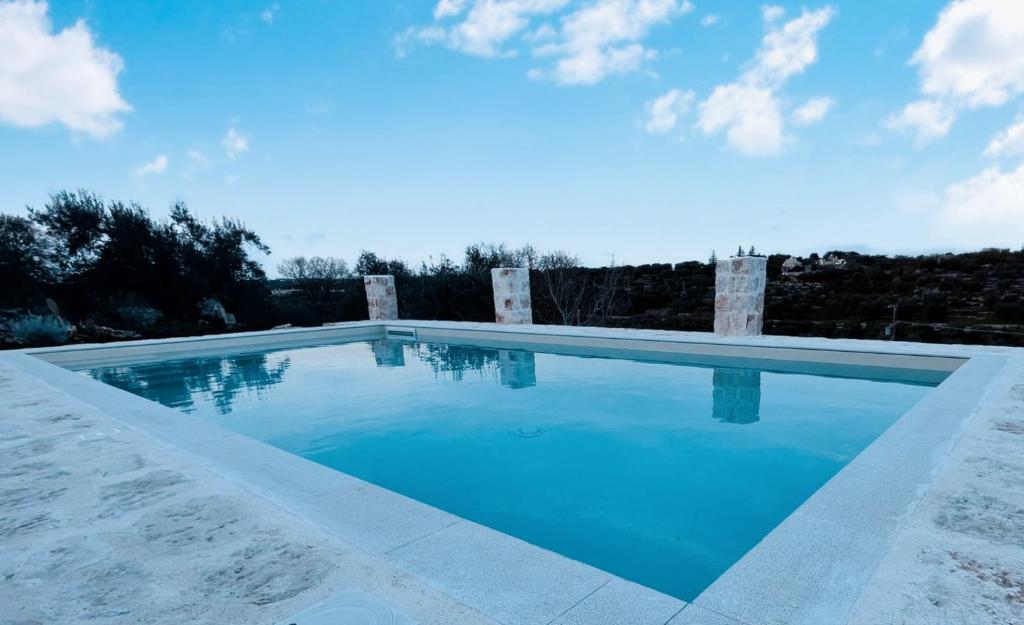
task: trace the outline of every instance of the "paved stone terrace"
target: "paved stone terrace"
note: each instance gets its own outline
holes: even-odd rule
[[[0,363],[0,625],[43,623],[275,623],[332,596],[343,605],[368,605],[382,623],[496,623],[384,559],[366,554],[192,462],[185,457],[11,366]],[[937,470],[927,492],[905,516],[906,520],[852,611],[833,621],[859,625],[947,623],[1017,625],[1024,623],[1024,360],[1018,350],[983,349],[1009,355],[1009,364],[990,387],[983,407],[966,420],[951,453]],[[614,580],[558,620],[589,625],[616,613],[615,624],[651,621],[630,618],[632,592],[619,593],[622,580]],[[671,625],[772,625],[785,623],[767,614],[739,620],[690,604],[669,617]]]
[[[934,478],[931,488],[914,511],[861,597],[849,620],[851,624],[933,625],[943,623],[970,625],[994,624],[1017,625],[1024,623],[1024,359],[1014,358],[993,386],[983,407],[969,421],[946,463]]]
[[[376,613],[374,622],[491,625],[495,622],[381,560],[361,552],[225,480],[94,409],[6,365],[0,363],[0,625],[165,623],[212,624],[273,624],[338,593],[354,615]]]

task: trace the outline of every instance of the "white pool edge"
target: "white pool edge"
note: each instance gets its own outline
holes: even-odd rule
[[[616,600],[658,605],[663,612],[680,601],[378,487],[62,368],[96,357],[158,358],[190,355],[199,351],[289,346],[298,341],[357,340],[382,337],[386,327],[418,328],[424,340],[491,337],[501,342],[606,347],[611,340],[632,351],[678,349],[687,353],[754,354],[759,358],[890,366],[896,363],[947,362],[953,373],[869,446],[698,597],[693,605],[749,623],[842,623],[913,507],[927,490],[931,476],[949,452],[966,420],[983,403],[985,389],[999,374],[1011,349],[784,337],[725,339],[699,333],[532,326],[501,327],[492,324],[402,321],[398,322],[356,322],[326,327],[30,350],[5,353],[5,360],[77,398],[96,406],[121,422],[183,452],[202,465],[358,547],[388,559],[471,606],[504,622],[509,603],[494,604],[496,578],[480,557],[464,556],[453,570],[431,565],[430,559],[465,552],[468,540],[478,552],[510,554],[518,570],[534,578],[525,586],[575,579],[581,596],[571,609],[581,611],[615,589]],[[697,610],[677,610],[672,624],[694,621]]]

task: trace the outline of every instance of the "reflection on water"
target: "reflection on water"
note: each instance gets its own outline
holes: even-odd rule
[[[446,344],[422,343],[413,346],[416,356],[431,367],[437,377],[448,377],[454,381],[462,381],[468,371],[476,372],[482,377],[492,377],[497,379],[502,386],[514,389],[526,388],[537,385],[535,357],[534,353],[520,350],[505,350]]]
[[[191,412],[196,403],[208,398],[219,414],[229,414],[236,398],[246,392],[261,398],[271,388],[282,381],[291,363],[290,357],[265,353],[199,358],[183,361],[92,369],[89,373],[95,379],[161,403]],[[430,367],[436,377],[462,381],[468,372],[475,372],[482,379],[490,378],[509,389],[523,389],[537,386],[536,360],[533,351],[494,349],[435,343],[414,343],[384,339],[368,342],[376,367],[406,367],[406,350]],[[760,421],[761,371],[756,369],[715,368],[713,374],[713,417],[722,423],[748,424]]]
[[[237,397],[244,394],[253,394],[260,399],[272,387],[282,382],[292,362],[288,356],[271,352],[220,357],[206,357],[180,361],[92,369],[88,373],[95,379],[163,404],[192,412],[196,403],[208,400],[221,415],[230,413]],[[494,349],[435,343],[413,343],[385,339],[368,342],[376,367],[406,367],[406,350],[430,368],[436,377],[462,382],[468,372],[474,372],[482,379],[490,378],[509,389],[523,389],[537,386],[536,360],[533,351]],[[748,424],[759,422],[761,405],[761,371],[756,369],[715,368],[713,372],[713,418],[723,423]]]
[[[230,413],[236,398],[243,393],[254,393],[260,397],[273,386],[281,382],[292,361],[286,357],[271,363],[268,354],[245,354],[236,356],[201,358],[163,363],[93,369],[88,373],[95,379],[142,396],[148,399],[189,412],[193,410],[195,401],[208,396],[220,415]]]
[[[715,368],[713,374],[713,418],[725,423],[748,424],[759,421],[761,398],[761,371],[755,369]]]
[[[498,351],[466,346],[437,343],[419,343],[412,345],[415,355],[423,362],[429,365],[437,377],[451,378],[454,382],[463,380],[467,372],[477,372],[482,376],[489,375],[493,376],[498,366]]]
[[[500,381],[502,385],[514,389],[520,389],[535,386],[537,382],[536,374],[535,353],[516,350],[498,350]]]
[[[282,380],[291,363],[290,357],[266,353],[200,358],[183,361],[92,369],[89,374],[96,379],[166,405],[192,411],[195,403],[208,397],[219,414],[230,414],[235,398],[244,393],[254,393],[258,398]],[[430,367],[436,377],[460,381],[471,371],[483,379],[491,378],[506,388],[521,389],[538,385],[535,353],[528,351],[485,348],[437,343],[415,343],[386,339],[368,342],[376,367],[406,367],[406,351]],[[761,397],[761,371],[754,369],[715,368],[713,375],[713,417],[724,423],[749,424],[759,421]]]
[[[271,352],[218,357],[203,357],[179,361],[96,368],[87,371],[90,376],[100,381],[166,405],[192,412],[196,404],[208,400],[219,414],[230,414],[237,398],[244,394],[253,394],[260,399],[271,388],[283,381],[285,373],[291,365],[291,357]],[[430,367],[435,376],[461,382],[468,372],[476,372],[482,379],[491,378],[508,388],[519,389],[537,385],[534,353],[516,350],[498,350],[445,344],[411,343],[386,339],[368,342],[376,366],[394,368],[406,366],[406,349]]]
[[[497,373],[497,378],[501,385],[513,389],[525,388],[537,385],[535,357],[534,353],[520,350],[487,349],[476,347],[432,343],[412,344],[401,341],[382,339],[369,342],[377,367],[405,367],[405,347],[409,345],[416,357],[430,366],[436,376],[461,381],[467,372],[477,372],[482,377],[490,377]]]
[[[263,354],[208,357],[92,370],[93,376],[169,406],[174,406],[299,456],[669,594],[691,600],[730,567],[928,391],[926,387],[863,379],[759,371],[743,360],[701,366],[606,357],[583,357],[513,350],[395,341],[360,342],[276,349]]]
[[[405,367],[404,346],[403,342],[399,341],[384,339],[371,341],[371,348],[377,367]]]

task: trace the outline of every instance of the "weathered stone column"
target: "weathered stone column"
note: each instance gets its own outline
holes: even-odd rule
[[[532,324],[532,311],[529,276],[529,268],[496,268],[491,270],[496,323],[505,324]]]
[[[767,258],[758,256],[728,258],[719,260],[716,267],[715,308],[714,333],[723,336],[750,336],[762,334]]]
[[[370,320],[398,320],[397,296],[394,277],[390,275],[366,275],[364,280]]]

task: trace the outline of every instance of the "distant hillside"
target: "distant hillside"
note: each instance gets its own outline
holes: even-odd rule
[[[154,217],[139,204],[105,200],[87,191],[59,191],[40,209],[30,209],[28,216],[0,214],[0,348],[264,329],[281,325],[314,326],[327,322],[366,319],[368,312],[361,275],[394,274],[401,318],[493,322],[492,268],[530,266],[534,322],[539,323],[712,331],[714,304],[714,266],[707,262],[595,268],[583,267],[571,250],[541,252],[530,246],[514,249],[493,242],[468,245],[460,262],[443,256],[417,267],[364,250],[351,270],[341,258],[284,258],[277,269],[290,280],[268,280],[258,258],[270,251],[257,234],[234,219],[202,222],[182,203],[176,203],[165,218]],[[895,306],[895,337],[906,341],[1024,345],[1024,251],[987,250],[973,253],[894,258],[838,252],[798,260],[780,254],[769,257],[765,325],[767,334],[888,339]]]
[[[769,256],[765,332],[769,334],[845,338],[884,339],[893,314],[891,305],[897,305],[896,339],[902,340],[953,343],[1024,345],[1024,252],[988,250],[974,253],[911,257],[891,257],[842,252],[827,253],[825,262],[816,255],[796,260],[797,267],[782,270],[788,255]],[[698,331],[711,331],[713,325],[714,267],[708,263],[693,261],[685,263],[578,269],[574,284],[598,285],[607,283],[609,273],[615,272],[617,285],[608,312],[596,324],[619,327]],[[466,272],[456,274],[399,275],[397,283],[402,318],[493,321],[489,274]],[[340,282],[333,315],[348,320],[365,316],[364,294],[358,278]],[[533,270],[531,280],[535,323],[561,324],[541,271]],[[282,306],[287,306],[293,318],[312,324],[321,319],[309,317],[310,310],[288,281],[276,280],[270,284]]]
[[[986,250],[981,252],[912,257],[887,257],[844,252],[831,253],[836,264],[821,265],[818,257],[798,259],[800,267],[783,272],[786,255],[769,256],[765,333],[784,335],[884,339],[893,315],[891,305],[897,305],[896,339],[928,342],[1024,345],[1024,252]],[[710,264],[690,262],[674,265],[647,265],[622,268],[624,289],[609,324],[630,327],[710,331],[713,322],[714,270]]]

